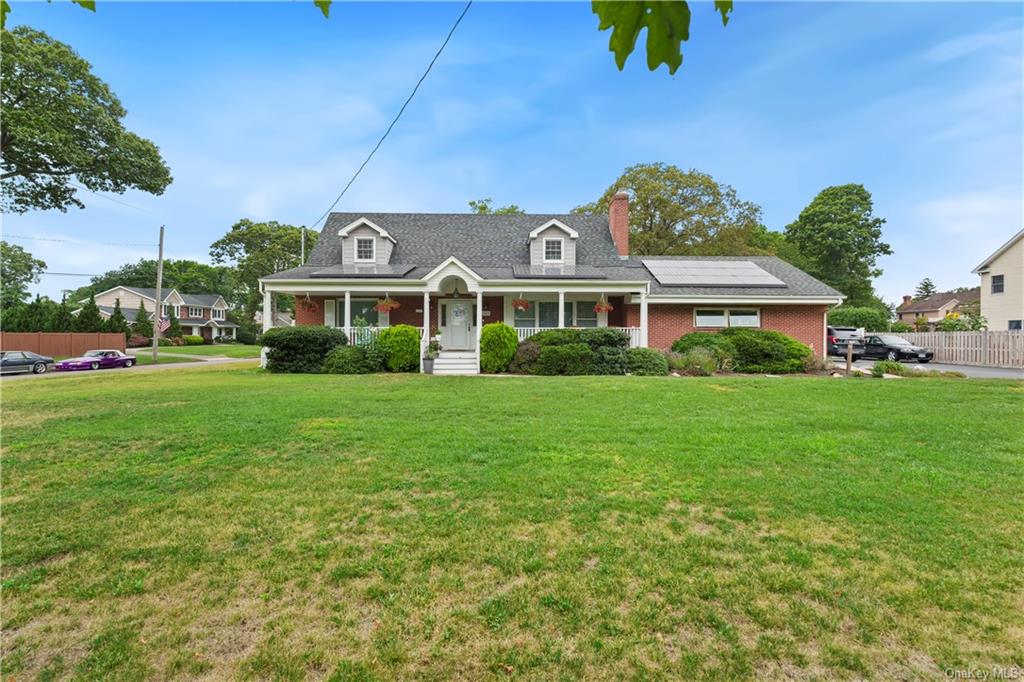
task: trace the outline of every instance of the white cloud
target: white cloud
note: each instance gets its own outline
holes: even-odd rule
[[[931,199],[918,205],[915,212],[923,222],[942,234],[957,237],[971,236],[973,240],[998,241],[1001,237],[1018,231],[1022,216],[1021,190],[1008,188],[1003,190],[977,191]]]
[[[1011,28],[1006,28],[1009,22],[1001,22],[989,30],[969,34],[944,41],[932,46],[921,55],[926,62],[941,63],[961,59],[977,52],[994,48],[1003,49],[1019,50],[1021,37],[1019,24]]]

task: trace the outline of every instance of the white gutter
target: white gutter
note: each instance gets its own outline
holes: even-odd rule
[[[843,301],[842,297],[828,296],[753,296],[731,295],[660,295],[652,294],[647,297],[648,304],[719,304],[739,305],[794,304],[819,305],[838,305]]]

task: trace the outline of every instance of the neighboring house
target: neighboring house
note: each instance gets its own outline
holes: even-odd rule
[[[269,317],[272,292],[295,295],[296,324],[338,326],[357,338],[367,338],[365,330],[403,323],[418,327],[424,347],[432,334],[440,334],[443,353],[434,368],[444,370],[446,357],[477,364],[480,328],[488,322],[502,321],[516,328],[521,340],[542,329],[560,327],[618,327],[628,333],[632,345],[666,349],[685,332],[737,326],[780,330],[810,346],[819,358],[824,357],[827,308],[841,302],[842,294],[776,257],[629,257],[628,195],[619,192],[612,200],[608,215],[487,215],[471,214],[331,213],[307,264],[263,278],[264,314]],[[379,312],[378,301],[394,301],[400,307]],[[596,312],[599,303],[611,304],[612,310]]]
[[[288,327],[294,325],[294,319],[291,312],[285,311],[276,311],[273,317],[273,323],[269,326],[276,327]],[[262,311],[256,311],[253,317],[254,321],[258,326],[262,327],[263,319],[263,315]]]
[[[1014,330],[1021,331],[1024,326],[1024,230],[1021,230],[971,272],[981,276],[981,315],[986,318],[989,330]]]
[[[227,320],[228,304],[219,294],[182,294],[173,289],[161,292],[162,303],[162,316],[166,317],[173,313],[178,318],[184,333],[211,339],[218,337],[235,338],[238,325]],[[155,320],[156,306],[156,292],[154,288],[146,288],[123,286],[118,286],[97,294],[94,298],[101,315],[106,321],[112,313],[116,301],[120,301],[122,313],[130,323],[135,321],[140,302],[143,302],[151,320]],[[80,303],[85,303],[89,299],[85,299]]]
[[[974,288],[969,290],[960,292],[944,292],[934,294],[926,298],[915,301],[912,296],[904,295],[902,304],[896,308],[897,320],[913,325],[918,318],[923,318],[932,326],[944,319],[949,313],[965,313],[977,310],[981,295],[981,288]]]

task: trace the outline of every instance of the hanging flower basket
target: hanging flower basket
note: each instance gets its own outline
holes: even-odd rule
[[[521,311],[525,311],[530,309],[530,303],[525,299],[521,298],[517,298],[512,301],[512,306],[514,310]]]
[[[602,300],[595,304],[594,309],[594,313],[606,313],[611,312],[615,309],[609,302]]]
[[[382,299],[378,299],[374,307],[375,310],[379,313],[388,313],[391,311],[400,307],[400,303],[392,299],[388,296]]]

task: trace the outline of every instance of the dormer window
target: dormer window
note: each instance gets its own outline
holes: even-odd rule
[[[375,262],[376,258],[375,253],[375,239],[371,237],[369,238],[356,238],[355,243],[355,254],[354,258],[355,262]]]
[[[564,242],[563,238],[545,238],[543,242],[543,259],[544,263],[561,264],[564,260],[563,250]]]

